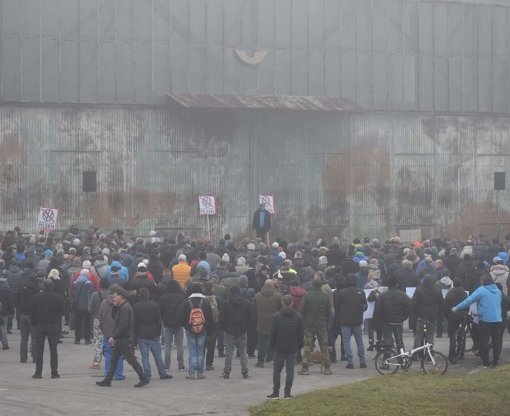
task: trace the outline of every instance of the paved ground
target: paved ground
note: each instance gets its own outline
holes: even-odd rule
[[[19,359],[19,335],[17,330],[9,336],[11,350],[0,351],[0,416],[36,415],[40,416],[95,415],[128,416],[132,415],[157,416],[184,416],[218,414],[248,416],[248,406],[263,402],[272,387],[272,371],[271,367],[260,369],[254,367],[255,361],[250,359],[250,379],[243,380],[240,373],[239,359],[234,362],[230,380],[218,379],[224,359],[215,358],[215,370],[206,372],[207,378],[203,380],[185,380],[186,373],[171,370],[174,380],[153,379],[150,386],[139,389],[132,388],[137,381],[137,376],[127,364],[125,368],[126,381],[115,382],[111,388],[98,388],[94,383],[102,378],[102,370],[92,370],[88,368],[92,358],[92,345],[74,345],[72,336],[67,334],[63,344],[59,344],[59,368],[62,378],[53,380],[49,376],[49,351],[45,355],[45,366],[42,380],[31,379],[35,364],[20,364]],[[311,367],[309,376],[296,376],[293,394],[299,394],[316,389],[349,383],[377,376],[372,360],[374,353],[367,353],[368,369],[346,370],[344,361],[332,365],[334,375],[328,376],[321,375],[319,366]],[[476,370],[479,359],[468,353],[462,364],[449,367],[449,373],[468,373]],[[510,363],[510,338],[507,334],[503,350],[502,363]],[[437,350],[447,353],[447,338],[436,341]],[[411,333],[405,333],[406,346],[411,346]],[[410,371],[421,371],[416,362]]]

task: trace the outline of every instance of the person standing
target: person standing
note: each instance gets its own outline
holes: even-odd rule
[[[322,290],[323,278],[324,274],[321,272],[316,272],[312,282],[312,287],[306,294],[303,299],[300,308],[304,326],[304,350],[302,367],[298,374],[305,375],[309,375],[310,358],[310,354],[313,349],[316,337],[319,344],[322,357],[321,358],[325,375],[331,375],[330,360],[328,349],[327,322],[333,311],[333,305],[331,295]]]
[[[364,290],[359,288],[358,283],[358,277],[353,274],[349,274],[346,279],[346,288],[336,291],[334,297],[335,319],[336,323],[340,328],[344,348],[347,360],[346,369],[353,369],[353,356],[350,342],[352,334],[354,336],[357,347],[358,356],[360,361],[360,368],[366,368],[362,328],[364,311],[367,309],[367,302]]]
[[[207,335],[213,321],[212,313],[210,305],[206,298],[202,293],[202,285],[195,283],[189,285],[188,293],[190,293],[189,297],[183,301],[179,310],[179,323],[185,328],[188,342],[189,365],[187,379],[204,379],[205,343]]]
[[[99,310],[102,302],[108,297],[109,293],[108,289],[109,285],[108,281],[105,279],[101,279],[99,283],[100,291],[93,293],[89,301],[89,312],[93,320],[94,351],[93,363],[88,367],[92,369],[100,369],[103,355],[103,335],[100,328],[99,314]]]
[[[112,352],[112,348],[108,341],[113,335],[115,327],[115,320],[113,316],[114,303],[113,298],[113,294],[118,285],[114,284],[109,287],[107,298],[102,301],[98,313],[99,328],[102,334],[103,341],[102,348],[105,364],[104,369],[105,378],[109,372]],[[117,368],[116,368],[113,380],[120,381],[125,379],[123,372],[123,356],[120,355],[117,362]]]
[[[186,255],[180,254],[178,257],[178,263],[172,267],[172,276],[174,280],[178,282],[183,290],[184,290],[190,278],[191,274],[191,268],[188,264]]]
[[[36,349],[35,334],[35,329],[31,321],[29,314],[29,307],[32,297],[36,294],[40,292],[39,283],[34,273],[28,275],[21,280],[17,295],[18,297],[17,303],[20,314],[20,333],[21,337],[20,346],[20,362],[26,363],[28,358],[28,342],[29,336],[31,341],[31,346],[30,350],[32,355],[32,361],[35,362],[35,353]]]
[[[410,300],[408,296],[398,288],[399,281],[396,276],[390,275],[387,280],[388,290],[380,294],[375,303],[374,316],[375,320],[382,323],[383,340],[384,346],[392,346],[394,338],[396,346],[398,352],[405,348],[403,340],[403,322],[409,317],[410,305]]]
[[[183,328],[180,324],[178,315],[180,307],[185,296],[178,282],[172,279],[168,283],[166,291],[159,300],[159,307],[164,327],[165,341],[165,355],[164,362],[166,371],[170,369],[171,361],[172,346],[176,344],[178,369],[180,371],[185,370],[184,361],[183,336]]]
[[[229,294],[226,300],[224,301],[220,310],[220,322],[225,334],[224,342],[225,342],[225,361],[223,373],[219,377],[227,380],[230,375],[234,349],[236,346],[239,353],[242,370],[241,371],[244,379],[248,378],[247,357],[247,333],[251,318],[251,305],[241,296],[239,286],[235,285],[229,289]]]
[[[133,306],[134,318],[134,334],[137,341],[142,359],[142,364],[147,381],[151,381],[151,370],[149,358],[149,351],[151,352],[155,361],[158,371],[160,379],[170,379],[173,377],[166,373],[163,361],[161,355],[161,332],[162,322],[159,308],[156,302],[149,300],[150,294],[148,287],[141,287],[138,292],[139,301]]]
[[[0,313],[0,338],[4,351],[9,349],[7,334],[8,336],[8,322],[9,318],[13,316],[15,308],[14,303],[14,297],[11,288],[7,282],[7,279],[1,276],[0,281],[0,302],[1,306]]]
[[[422,346],[424,342],[434,344],[434,335],[437,325],[437,320],[440,310],[442,310],[444,302],[442,294],[434,285],[434,279],[430,274],[424,275],[422,286],[417,287],[411,301],[412,309],[416,319],[414,343],[414,349]]]
[[[464,309],[476,302],[478,310],[479,320],[480,356],[483,362],[478,366],[481,368],[490,368],[489,353],[489,337],[492,341],[493,355],[493,359],[492,363],[494,366],[498,365],[500,352],[499,334],[499,330],[502,320],[501,311],[502,293],[493,281],[490,275],[484,274],[481,278],[482,285],[463,301],[452,308],[451,311],[454,312]]]
[[[255,367],[263,368],[266,356],[266,352],[269,339],[271,321],[273,316],[281,307],[281,294],[275,287],[274,283],[271,279],[267,279],[264,284],[260,292],[255,295],[253,307],[254,307],[254,314],[256,321],[256,327],[258,338],[258,359]]]
[[[58,358],[57,347],[59,323],[64,312],[64,306],[62,298],[52,291],[52,281],[48,279],[43,282],[43,292],[35,294],[32,298],[29,305],[29,314],[31,321],[35,328],[36,340],[36,350],[35,354],[36,364],[36,368],[33,379],[42,379],[44,343],[47,337],[50,351],[50,358],[51,378],[59,378],[58,367]]]
[[[459,356],[456,357],[457,352],[455,351],[457,342],[454,337],[455,333],[463,319],[459,314],[452,312],[452,308],[460,303],[468,297],[465,290],[462,286],[462,281],[458,278],[453,278],[453,287],[448,291],[444,300],[449,340],[449,359],[464,359],[464,350],[458,352]]]
[[[82,269],[80,275],[73,285],[71,291],[72,303],[75,314],[75,344],[80,344],[81,338],[85,338],[85,344],[91,344],[91,316],[88,307],[90,298],[94,291],[93,283],[88,279],[89,269]]]
[[[259,208],[254,212],[253,217],[252,224],[252,228],[255,229],[257,238],[260,238],[265,241],[266,240],[266,236],[268,232],[271,228],[271,220],[270,213],[266,209],[264,203],[260,203]]]
[[[126,292],[123,288],[119,287],[114,290],[113,299],[115,307],[114,313],[115,315],[115,325],[113,334],[109,339],[109,343],[113,350],[111,357],[109,372],[104,379],[96,384],[101,387],[110,387],[117,365],[119,357],[123,355],[128,363],[132,366],[139,378],[139,382],[134,387],[142,387],[150,383],[145,375],[142,367],[138,361],[134,353],[133,343],[134,331],[134,315],[132,307],[127,301],[127,296]]]
[[[279,398],[279,394],[281,381],[281,373],[284,366],[286,370],[286,377],[284,391],[284,398],[292,398],[291,392],[294,376],[294,370],[297,352],[303,348],[304,342],[304,336],[303,321],[301,317],[293,308],[293,297],[289,295],[282,296],[282,309],[274,315],[271,326],[270,337],[269,343],[275,352],[274,356],[273,375],[273,392],[266,397],[273,399]]]

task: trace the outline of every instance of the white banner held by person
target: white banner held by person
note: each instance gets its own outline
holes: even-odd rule
[[[54,208],[48,208],[40,207],[38,216],[37,225],[37,230],[42,231],[51,231],[56,229],[56,226],[59,210]]]
[[[265,209],[271,214],[275,214],[274,197],[275,196],[265,195],[259,195],[259,204],[265,203]]]
[[[207,215],[207,216],[216,214],[216,210],[215,197],[213,196],[199,196],[199,201],[200,215]]]

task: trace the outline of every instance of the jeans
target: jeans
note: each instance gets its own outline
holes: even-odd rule
[[[119,358],[123,355],[128,363],[131,365],[137,374],[140,380],[146,380],[145,375],[142,367],[138,361],[134,353],[134,349],[129,341],[125,339],[121,339],[116,341],[114,346],[112,352],[110,360],[110,367],[108,372],[105,378],[106,381],[111,381],[113,378],[116,371]]]
[[[479,321],[480,352],[480,356],[485,366],[490,366],[489,353],[489,337],[492,341],[493,355],[493,364],[498,364],[501,350],[500,346],[499,337],[501,322],[489,322]]]
[[[226,374],[230,374],[233,357],[234,349],[235,345],[240,353],[241,371],[242,375],[248,374],[247,361],[248,363],[247,352],[247,333],[240,335],[233,335],[225,332],[225,363],[223,373]]]
[[[187,338],[188,342],[189,358],[189,367],[188,371],[190,376],[199,375],[203,375],[204,371],[205,347],[205,341],[207,335],[205,331],[200,334],[195,334],[190,331],[186,330]]]
[[[35,329],[31,322],[30,317],[27,315],[22,314],[20,317],[20,333],[21,337],[20,348],[20,359],[22,362],[26,362],[28,358],[28,340],[30,336],[31,343],[30,350],[33,362],[35,361],[36,341]]]
[[[258,334],[258,353],[257,358],[258,364],[263,364],[265,360],[267,347],[269,340],[269,335],[266,335]]]
[[[94,347],[94,354],[93,363],[96,365],[100,365],[102,361],[103,351],[103,336],[102,332],[100,328],[100,323],[98,319],[94,317],[93,325]]]
[[[104,370],[105,378],[109,371],[112,353],[112,349],[109,343],[109,337],[103,337],[103,352],[105,360],[105,366]],[[123,356],[121,355],[118,359],[117,363],[117,367],[114,376],[114,380],[121,380],[124,378],[123,373]]]
[[[160,337],[152,339],[148,339],[138,338],[138,344],[142,360],[142,364],[146,378],[149,380],[151,379],[151,370],[149,358],[149,351],[151,352],[155,361],[158,371],[160,377],[164,377],[166,374],[163,361],[161,357],[161,350]]]
[[[275,351],[273,365],[273,394],[279,394],[280,387],[281,381],[281,373],[285,364],[286,372],[286,377],[284,391],[284,396],[290,396],[293,383],[294,376],[294,372],[296,357],[296,353],[286,354]]]
[[[357,347],[357,351],[360,362],[360,364],[365,364],[365,356],[364,351],[363,336],[362,325],[355,326],[341,326],[341,330],[343,343],[348,364],[353,365],[353,355],[350,343],[351,335],[354,335],[355,340]]]
[[[383,323],[383,344],[386,346],[393,346],[393,337],[395,340],[396,348],[399,353],[401,349],[405,349],[403,339],[403,323],[397,324],[393,324]]]
[[[57,351],[58,329],[58,324],[38,324],[36,327],[36,352],[35,356],[36,360],[36,374],[41,374],[43,367],[43,359],[45,339],[48,338],[48,342],[50,351],[50,362],[51,374],[58,374],[58,356]]]
[[[165,369],[170,369],[172,349],[174,342],[177,347],[177,360],[179,369],[184,369],[184,359],[183,336],[183,327],[177,327],[171,328],[169,327],[164,327],[165,339],[165,352],[164,365]]]

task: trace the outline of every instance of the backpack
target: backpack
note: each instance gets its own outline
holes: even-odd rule
[[[213,322],[216,323],[219,321],[219,309],[216,297],[217,296],[213,295],[211,296],[207,296],[207,298],[210,304],[212,311]]]
[[[189,324],[191,328],[191,332],[195,334],[200,334],[204,331],[205,321],[205,317],[201,308],[202,307],[203,299],[201,299],[198,307],[194,308],[192,303],[190,299],[188,299],[189,304],[191,308],[189,318]]]

